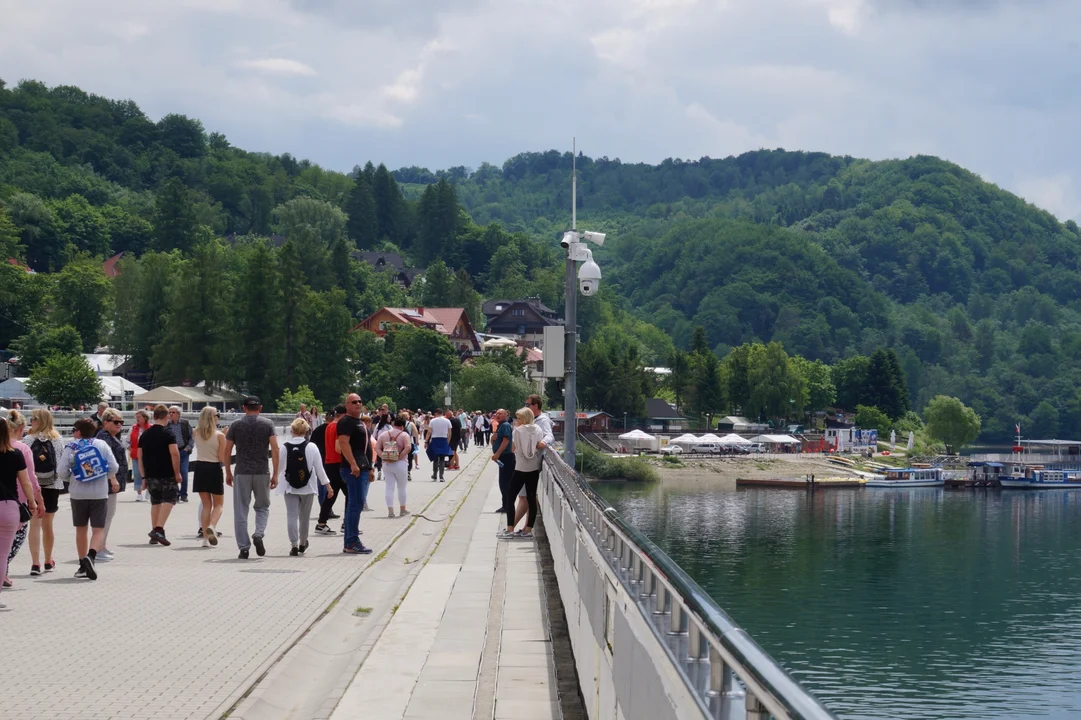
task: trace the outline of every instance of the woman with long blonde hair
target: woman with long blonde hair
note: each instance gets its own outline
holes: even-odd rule
[[[39,408],[31,411],[29,432],[25,440],[33,452],[35,474],[40,485],[44,508],[43,517],[32,517],[29,527],[29,544],[32,561],[31,576],[54,570],[56,564],[53,555],[55,541],[54,518],[58,508],[60,494],[64,489],[64,484],[57,471],[59,458],[64,454],[60,434],[55,430],[53,417],[49,409]],[[45,563],[41,564],[43,543]]]
[[[27,462],[23,453],[16,449],[10,423],[0,418],[0,577],[7,577],[8,557],[21,523],[19,503],[24,499],[32,515],[37,513],[37,503],[27,468]],[[0,603],[0,608],[6,607]]]
[[[224,479],[223,468],[228,459],[225,455],[226,437],[218,428],[219,414],[218,409],[208,406],[202,409],[194,435],[196,454],[196,459],[193,465],[193,491],[199,494],[201,502],[200,519],[204,548],[208,545],[216,546],[218,541],[215,528],[222,514],[224,497]]]

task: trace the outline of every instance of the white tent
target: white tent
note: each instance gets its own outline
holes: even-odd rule
[[[217,393],[207,394],[204,389],[179,386],[162,386],[135,396],[133,401],[139,405],[155,404],[178,405],[186,412],[198,410],[207,405],[211,405],[225,409],[226,405],[239,405],[240,396],[230,391],[221,391]]]
[[[708,443],[719,443],[723,440],[718,436],[712,433],[708,433],[698,438],[698,442],[703,444]]]
[[[632,449],[658,451],[660,444],[658,438],[642,431],[636,429],[619,436],[620,441]]]
[[[765,434],[752,438],[751,442],[756,443],[760,443],[768,445],[800,445],[801,441],[789,435],[783,435]]]
[[[484,350],[502,348],[513,348],[517,347],[517,343],[513,339],[499,337],[490,339],[484,342],[482,346]]]
[[[115,376],[100,376],[98,379],[104,391],[104,399],[111,403],[123,403],[126,398],[129,403],[133,401],[134,396],[147,393],[146,389],[139,386],[123,377]],[[130,392],[130,396],[125,394]]]
[[[681,446],[685,449],[698,443],[700,439],[692,434],[687,433],[674,438],[669,441],[669,445],[675,444]]]
[[[748,440],[737,434],[732,433],[726,435],[719,440],[719,444],[723,446],[733,446],[748,445],[752,444],[750,440]]]

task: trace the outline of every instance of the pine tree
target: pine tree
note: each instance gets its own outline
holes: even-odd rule
[[[705,330],[703,326],[697,326],[694,330],[692,338],[690,353],[702,355],[711,352]]]
[[[909,399],[903,372],[898,359],[893,351],[879,349],[872,354],[868,368],[865,390],[865,405],[875,406],[893,420],[899,419],[909,409]]]
[[[384,165],[380,164],[374,172],[372,183],[372,192],[376,210],[376,230],[378,239],[384,239],[396,244],[400,242],[403,236],[405,227],[404,202],[397,184],[393,176]]]
[[[266,241],[260,241],[244,251],[244,264],[231,305],[232,314],[233,342],[232,383],[236,388],[259,396],[266,401],[280,396],[285,385],[281,378],[282,365],[281,301],[278,291],[278,272],[273,252]]]
[[[374,248],[378,241],[378,220],[377,209],[369,176],[363,171],[356,174],[353,187],[347,197],[344,209],[348,215],[347,232],[357,248],[365,250]]]
[[[153,360],[159,374],[166,380],[172,383],[205,381],[207,389],[221,385],[227,378],[230,340],[227,325],[222,321],[227,315],[226,299],[231,295],[225,276],[225,249],[221,242],[207,234],[200,241],[191,259],[184,261],[178,282],[174,285],[162,341],[154,350]]]
[[[156,249],[163,251],[178,249],[186,253],[190,251],[195,243],[196,227],[196,220],[188,190],[182,181],[175,177],[171,177],[162,186],[157,195],[154,223]]]
[[[429,265],[424,277],[424,282],[422,298],[425,305],[431,307],[449,307],[454,279],[450,271],[442,260],[436,260]]]
[[[281,327],[283,340],[282,355],[282,377],[286,387],[291,388],[298,386],[297,371],[306,329],[302,321],[302,307],[308,302],[310,289],[307,285],[299,251],[292,241],[287,241],[278,252],[278,295],[280,299],[280,313],[278,317]]]
[[[671,371],[668,382],[675,396],[677,409],[682,409],[686,395],[691,383],[691,369],[688,354],[680,350],[675,350],[670,361]]]

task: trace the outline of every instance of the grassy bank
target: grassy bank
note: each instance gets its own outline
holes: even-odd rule
[[[660,478],[658,471],[645,458],[614,458],[603,454],[584,444],[578,447],[578,471],[587,478],[602,480],[615,480],[619,479],[638,482],[657,482]]]

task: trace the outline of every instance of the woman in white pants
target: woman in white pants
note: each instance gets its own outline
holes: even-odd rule
[[[406,498],[408,479],[408,466],[413,440],[405,429],[406,423],[405,417],[399,413],[394,419],[391,426],[385,429],[377,438],[376,450],[383,462],[383,469],[385,481],[385,497],[388,510],[388,517],[395,517],[394,508],[395,490],[396,488],[400,507],[400,516],[409,515],[406,505]]]
[[[279,449],[279,468],[277,492],[285,495],[288,534],[291,545],[290,556],[302,555],[309,546],[308,537],[312,509],[318,492],[317,483],[324,486],[328,497],[333,497],[333,489],[323,467],[323,459],[316,445],[305,439],[311,428],[303,418],[296,418],[290,426],[292,435]]]

